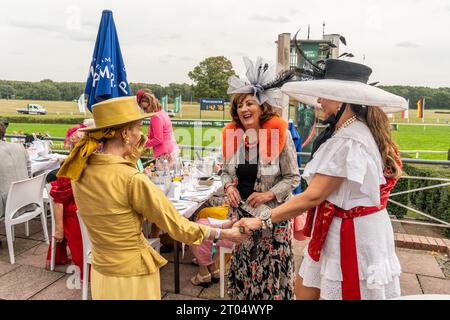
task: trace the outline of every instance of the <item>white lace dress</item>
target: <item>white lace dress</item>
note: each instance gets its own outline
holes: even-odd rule
[[[379,185],[386,183],[383,173],[383,165],[377,145],[368,127],[360,121],[355,121],[346,127],[339,130],[335,135],[320,146],[314,157],[306,166],[302,177],[309,183],[316,173],[345,178],[339,189],[332,193],[327,200],[337,206],[346,210],[359,206],[375,206],[380,205],[380,198]],[[360,283],[361,299],[377,300],[394,298],[400,296],[399,276],[401,272],[401,268],[395,252],[395,246],[393,230],[387,211],[385,209],[376,213],[354,219],[358,266]],[[306,247],[304,253],[304,257],[299,273],[305,286],[319,288],[321,292],[321,299],[336,300],[342,299],[341,285],[342,277],[340,258],[340,228],[342,219],[335,216],[332,222],[318,262],[314,261],[309,255]]]

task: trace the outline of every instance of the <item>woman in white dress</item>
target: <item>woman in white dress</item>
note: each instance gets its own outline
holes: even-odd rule
[[[309,185],[306,190],[280,206],[262,213],[259,218],[243,219],[238,223],[248,231],[271,227],[273,223],[293,218],[308,209],[308,216],[304,233],[312,239],[304,251],[304,258],[297,276],[295,292],[297,299],[341,299],[348,300],[371,299],[388,299],[400,296],[399,276],[401,268],[395,252],[394,236],[386,206],[390,192],[401,174],[401,163],[397,148],[390,135],[390,126],[386,112],[400,111],[407,108],[407,100],[366,84],[372,69],[364,65],[338,60],[327,60],[323,79],[287,83],[282,87],[282,91],[302,102],[309,103],[314,97],[321,106],[326,116],[327,129],[319,135],[314,144],[311,158],[302,175]]]

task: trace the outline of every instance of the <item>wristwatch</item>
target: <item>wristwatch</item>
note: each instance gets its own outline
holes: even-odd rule
[[[259,219],[263,220],[262,221],[262,228],[263,230],[268,229],[273,229],[273,226],[271,218],[271,211],[269,207],[266,207],[260,212]]]
[[[263,220],[267,220],[271,218],[271,211],[269,207],[265,207],[260,213],[259,218]]]

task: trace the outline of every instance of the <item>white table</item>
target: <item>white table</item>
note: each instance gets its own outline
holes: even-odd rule
[[[181,200],[181,202],[186,204],[188,208],[181,210],[179,210],[180,214],[181,214],[188,219],[192,217],[196,210],[208,200],[211,198],[211,197],[222,185],[221,181],[214,181],[213,185],[209,189],[202,192],[201,197],[204,199],[201,201],[189,201],[190,196],[196,196],[195,192],[186,192],[182,195],[182,199],[183,199],[187,199],[185,203],[184,200]]]
[[[210,189],[203,192],[202,201],[192,202],[186,203],[188,208],[179,211],[183,216],[189,219],[199,209],[222,185],[221,181],[214,181],[214,182]],[[180,291],[179,270],[180,263],[179,258],[179,250],[178,252],[179,245],[178,241],[174,240],[174,260],[175,292],[177,295]],[[194,194],[190,192],[187,192],[182,195],[182,198],[189,198],[189,196]]]

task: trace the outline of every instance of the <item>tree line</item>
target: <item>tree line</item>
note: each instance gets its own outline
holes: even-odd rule
[[[131,94],[135,94],[140,89],[148,89],[152,91],[158,99],[167,95],[169,103],[173,102],[174,98],[181,95],[184,101],[196,101],[200,98],[228,98],[227,91],[228,85],[227,81],[230,76],[235,74],[231,62],[225,56],[218,56],[214,57],[208,57],[201,62],[187,75],[194,81],[193,85],[185,83],[171,83],[165,87],[158,84],[134,83],[130,83]],[[7,99],[28,99],[37,100],[68,101],[77,100],[82,92],[84,92],[85,82],[55,82],[49,79],[45,79],[38,82],[32,82],[0,80],[0,98]]]
[[[0,80],[0,99],[18,99],[39,100],[62,101],[71,101],[78,100],[79,96],[84,92],[85,86],[85,82],[55,82],[49,79],[47,79],[37,82]],[[171,83],[167,86],[162,86],[158,84],[129,83],[133,95],[140,89],[149,89],[159,98],[167,95],[170,103],[176,96],[182,95],[184,101],[190,100],[193,94],[192,85],[185,83],[179,84],[175,83]]]
[[[399,86],[378,86],[387,91],[400,96],[404,97],[405,99],[409,99],[409,105],[410,109],[416,109],[419,97],[425,97],[426,102],[425,109],[450,109],[450,87],[433,88],[427,87],[405,86]]]

